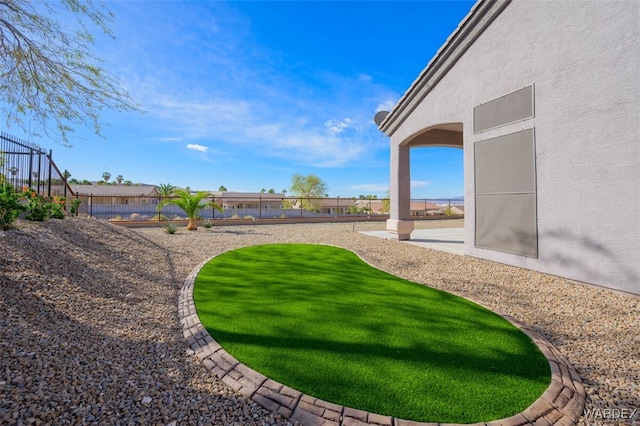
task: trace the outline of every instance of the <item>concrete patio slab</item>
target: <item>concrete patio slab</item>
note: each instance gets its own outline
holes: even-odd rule
[[[446,228],[444,229],[416,229],[411,232],[410,240],[400,242],[446,252],[459,255],[464,255],[464,228]],[[381,238],[392,239],[397,240],[396,236],[389,231],[361,231],[362,234],[369,235]]]

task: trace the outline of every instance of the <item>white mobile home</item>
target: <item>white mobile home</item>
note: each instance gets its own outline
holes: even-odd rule
[[[464,150],[465,200],[465,254],[629,292],[640,293],[640,1],[489,1],[479,0],[379,127],[391,140],[391,213],[387,228],[401,239],[409,239],[413,226],[410,209],[410,152],[413,147],[442,146]]]

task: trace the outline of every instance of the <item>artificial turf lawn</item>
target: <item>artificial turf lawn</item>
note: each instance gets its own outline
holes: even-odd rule
[[[542,394],[550,383],[549,363],[528,336],[498,315],[465,299],[399,278],[371,267],[350,251],[334,247],[303,244],[275,244],[248,247],[224,253],[210,260],[200,271],[194,286],[194,300],[201,323],[221,346],[239,361],[270,378],[314,397],[349,407],[411,420],[431,422],[471,423],[508,417],[524,410]]]

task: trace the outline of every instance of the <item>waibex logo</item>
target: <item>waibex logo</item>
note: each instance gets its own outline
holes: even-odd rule
[[[612,420],[631,420],[636,418],[636,414],[638,413],[638,409],[622,408],[595,408],[591,409],[584,409],[584,416],[589,419]]]

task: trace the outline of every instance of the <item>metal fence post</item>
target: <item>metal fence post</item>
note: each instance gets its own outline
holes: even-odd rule
[[[47,191],[49,198],[51,195],[51,190],[52,170],[52,150],[50,150],[48,155],[47,157],[49,161],[48,162],[49,167],[48,168],[48,187]]]
[[[68,185],[67,178],[68,171],[69,170],[65,169],[63,175],[63,180],[64,184],[63,189],[63,195],[66,199],[67,193],[67,189]],[[76,197],[77,199],[77,196]]]
[[[32,188],[32,173],[33,169],[32,165],[33,161],[33,149],[30,149],[29,157],[28,184],[29,188]]]

